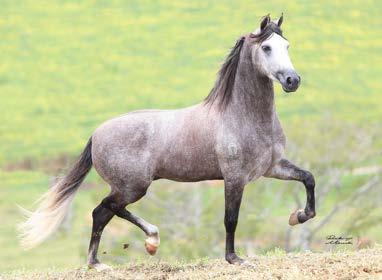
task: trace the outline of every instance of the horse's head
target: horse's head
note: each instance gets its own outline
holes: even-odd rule
[[[296,91],[300,84],[300,77],[295,70],[289,57],[288,51],[289,43],[282,35],[280,27],[283,21],[283,15],[276,21],[271,21],[270,16],[266,15],[262,20],[259,28],[248,36],[251,44],[252,60],[258,71],[273,80],[280,82],[285,92],[292,92]]]

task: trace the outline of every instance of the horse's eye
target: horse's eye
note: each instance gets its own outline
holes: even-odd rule
[[[271,51],[271,47],[267,45],[263,45],[265,46],[262,46],[262,50],[265,52],[269,53]]]

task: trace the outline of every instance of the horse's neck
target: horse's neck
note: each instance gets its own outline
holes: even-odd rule
[[[259,124],[264,125],[268,124],[272,125],[275,111],[274,104],[274,95],[273,82],[268,78],[256,71],[253,65],[250,55],[249,50],[245,51],[244,51],[237,70],[233,92],[232,101],[228,106],[232,108],[228,108],[231,114],[235,114],[239,117],[244,118],[254,124]]]

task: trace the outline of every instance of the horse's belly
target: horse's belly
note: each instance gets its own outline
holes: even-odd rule
[[[190,152],[185,151],[179,152],[173,152],[168,153],[165,157],[158,162],[155,177],[158,178],[162,178],[184,182],[193,182],[205,180],[209,180],[222,179],[222,177],[215,154],[210,153]]]

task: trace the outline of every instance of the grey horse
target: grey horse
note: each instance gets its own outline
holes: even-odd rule
[[[315,216],[314,179],[311,173],[300,168],[284,158],[285,137],[275,109],[273,81],[279,81],[286,92],[296,91],[300,83],[300,78],[294,69],[288,54],[288,42],[283,36],[280,27],[284,16],[273,22],[268,15],[261,20],[260,28],[251,33],[239,38],[221,67],[215,85],[204,101],[194,106],[176,110],[144,110],[132,112],[109,120],[96,129],[72,170],[44,195],[36,212],[27,212],[28,219],[20,225],[22,244],[27,248],[33,247],[47,238],[62,222],[76,192],[92,165],[103,179],[111,186],[111,193],[92,211],[93,225],[88,254],[88,265],[100,271],[110,267],[97,261],[97,253],[102,232],[105,226],[115,215],[131,222],[144,231],[147,236],[145,244],[147,252],[154,255],[160,243],[158,228],[139,217],[126,210],[126,206],[135,202],[144,196],[153,180],[166,179],[183,182],[195,182],[205,180],[224,180],[225,199],[226,259],[231,264],[244,263],[236,254],[234,245],[235,233],[244,186],[262,176],[286,180],[294,180],[302,182],[305,186],[307,196],[306,207],[292,213],[289,220],[290,225],[302,223]]]

